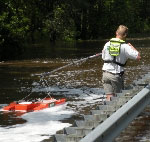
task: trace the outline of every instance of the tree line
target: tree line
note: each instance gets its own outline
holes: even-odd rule
[[[107,37],[113,36],[116,29],[118,25],[123,24],[128,26],[131,34],[144,33],[150,33],[150,0],[0,0],[0,56],[5,51],[6,47],[10,47],[17,50],[20,45],[25,42],[36,42],[36,40],[43,39],[45,38],[52,42],[59,40],[67,41],[78,40],[85,40],[102,39]]]

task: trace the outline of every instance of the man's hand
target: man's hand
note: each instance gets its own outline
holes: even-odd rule
[[[139,60],[141,59],[140,53],[138,53],[138,55],[136,59]]]

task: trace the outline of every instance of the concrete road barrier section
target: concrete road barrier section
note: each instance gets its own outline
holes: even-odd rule
[[[127,127],[129,123],[141,113],[148,104],[150,104],[150,73],[146,74],[141,76],[140,79],[133,81],[133,82],[132,86],[131,84],[128,89],[122,91],[122,93],[118,93],[116,96],[112,98],[112,101],[108,102],[107,103],[106,101],[104,105],[99,105],[96,110],[91,110],[90,114],[88,115],[84,115],[84,120],[75,120],[75,124],[71,127],[65,128],[64,127],[63,134],[58,134],[54,135],[53,140],[54,138],[54,142],[112,142],[121,132],[123,130]]]

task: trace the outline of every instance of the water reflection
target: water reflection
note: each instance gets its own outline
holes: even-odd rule
[[[23,118],[17,117],[20,116],[24,113],[22,112],[0,112],[0,117],[1,115],[0,120],[0,122],[4,122],[2,123],[0,123],[0,127],[7,127],[11,128],[15,126],[17,124],[22,124],[26,122],[26,120],[21,119]]]

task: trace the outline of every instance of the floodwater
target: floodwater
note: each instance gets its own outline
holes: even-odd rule
[[[70,127],[73,123],[73,119],[78,119],[82,118],[83,114],[88,114],[90,110],[95,108],[97,104],[101,104],[104,99],[101,80],[102,74],[101,70],[103,63],[100,56],[77,64],[73,64],[61,70],[49,74],[47,73],[58,68],[95,54],[100,53],[105,42],[106,41],[88,41],[90,42],[67,43],[45,44],[35,44],[25,49],[23,54],[18,59],[13,61],[0,62],[0,136],[0,141],[9,142],[16,142],[20,141],[25,142],[42,142],[50,140],[52,135],[57,133],[65,127]],[[44,98],[47,96],[51,96],[57,98],[61,98],[65,97],[67,100],[66,104],[36,112],[32,112],[23,114],[11,112],[6,112],[2,111],[2,107],[13,101],[26,100],[31,101]],[[131,40],[131,43],[141,52],[142,60],[140,61],[135,61],[129,60],[126,67],[125,77],[125,85],[127,86],[130,84],[141,75],[147,73],[150,69],[150,64],[149,60],[150,52],[150,41],[145,39],[143,40]],[[146,141],[149,136],[149,127],[145,127],[144,133],[138,133],[138,135],[131,136],[133,141]],[[146,111],[148,113],[143,113],[139,118],[143,117],[141,121],[146,120],[144,125],[149,124],[150,113]],[[124,132],[124,137],[127,135]],[[122,141],[126,139],[122,139]]]

